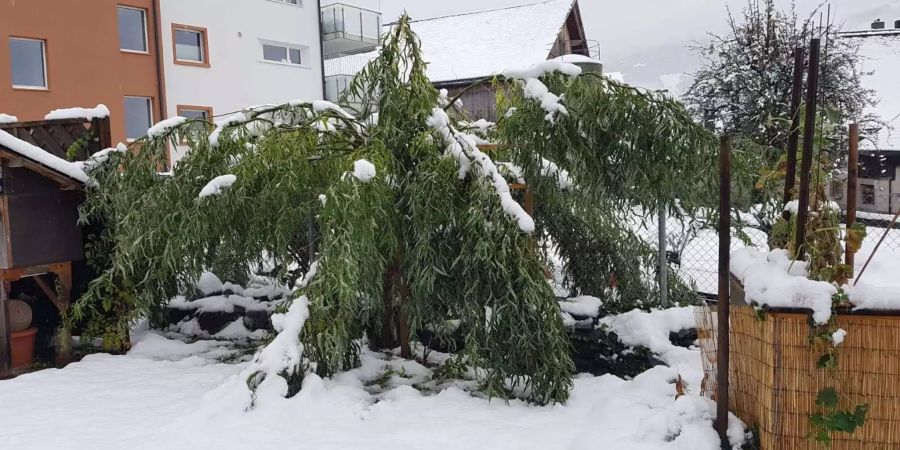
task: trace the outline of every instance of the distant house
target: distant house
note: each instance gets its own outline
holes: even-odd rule
[[[559,57],[570,58],[573,63],[592,65],[598,72],[602,67],[596,59],[599,55],[599,44],[586,39],[579,6],[577,0],[550,0],[532,4],[412,21],[412,27],[421,39],[424,58],[429,63],[428,76],[438,89],[448,89],[451,98],[478,81],[508,68],[520,68],[545,60]],[[377,50],[329,59],[325,60],[326,86],[326,99],[336,101],[347,88],[353,76],[378,54]],[[466,92],[461,98],[465,110],[472,119],[496,120],[495,91],[487,86]],[[394,24],[386,24],[383,31],[387,32]]]
[[[877,106],[868,112],[875,113],[888,123],[889,127],[880,131],[874,140],[866,140],[860,144],[860,173],[857,204],[860,211],[885,214],[896,213],[900,208],[900,80],[900,19],[891,24],[893,28],[886,27],[884,22],[879,20],[874,22],[869,30],[843,33],[841,38],[858,40],[862,57],[861,70],[874,73],[863,78],[864,86],[875,91],[880,100]],[[846,208],[846,181],[842,179],[835,181],[830,190],[831,197]]]

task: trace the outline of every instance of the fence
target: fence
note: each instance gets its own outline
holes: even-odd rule
[[[665,226],[666,244],[666,259],[671,275],[693,288],[699,294],[704,297],[714,298],[717,293],[718,271],[718,233],[713,224],[707,223],[703,218],[686,215],[677,218],[671,215],[666,218]],[[877,214],[858,212],[856,221],[866,226],[866,233],[862,247],[855,260],[855,274],[859,272],[874,250],[879,241],[883,240],[874,261],[900,261],[900,225],[890,226],[893,215]],[[733,229],[731,251],[748,246],[764,251],[769,250],[767,233],[748,215],[741,229]],[[644,242],[659,251],[659,232],[658,217],[652,216],[635,221],[634,230]],[[655,267],[654,273],[660,273],[659,267]],[[846,224],[846,213],[841,223]]]

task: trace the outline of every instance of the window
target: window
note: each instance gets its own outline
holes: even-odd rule
[[[147,97],[127,97],[125,99],[125,115],[126,137],[129,139],[136,139],[145,135],[147,131],[153,124],[151,99]]]
[[[208,124],[212,124],[212,109],[208,107],[197,106],[177,105],[177,115],[185,118],[189,120],[204,119]],[[197,130],[207,131],[202,128],[205,125],[201,122],[197,122],[194,124]]]
[[[860,187],[861,187],[862,205],[875,205],[875,188],[873,184],[861,184]]]
[[[263,58],[267,61],[295,65],[303,65],[302,49],[283,45],[273,44],[267,44],[263,43]]]
[[[176,64],[191,65],[209,67],[208,51],[207,30],[204,28],[173,24],[173,34],[174,58]]]
[[[44,40],[20,38],[10,38],[9,42],[10,48],[12,76],[12,84],[15,88],[38,89],[47,89],[47,72],[46,63],[45,44]]]
[[[146,53],[148,50],[147,39],[146,14],[143,9],[123,6],[118,6],[118,26],[120,45],[120,49],[124,51],[141,52]]]

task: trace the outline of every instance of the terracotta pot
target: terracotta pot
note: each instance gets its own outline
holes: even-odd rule
[[[11,351],[12,367],[14,370],[27,368],[32,364],[35,347],[35,341],[38,328],[30,328],[26,330],[11,333]]]

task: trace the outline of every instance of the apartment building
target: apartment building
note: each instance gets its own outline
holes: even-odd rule
[[[157,42],[158,30],[153,0],[25,0],[0,0],[0,112],[13,115],[24,121],[42,119],[52,109],[76,106],[91,107],[103,103],[110,109],[113,140],[121,141],[137,134],[145,125],[161,115],[164,93],[157,61],[158,49]]]
[[[324,98],[319,1],[307,0],[0,0],[0,53],[0,112],[16,116],[21,121],[42,119],[51,109],[79,106],[90,107],[103,103],[110,109],[113,141],[124,141],[141,137],[154,122],[177,115],[193,118],[227,114],[248,106],[302,99],[315,100]],[[183,156],[183,149],[173,149],[172,162]]]

